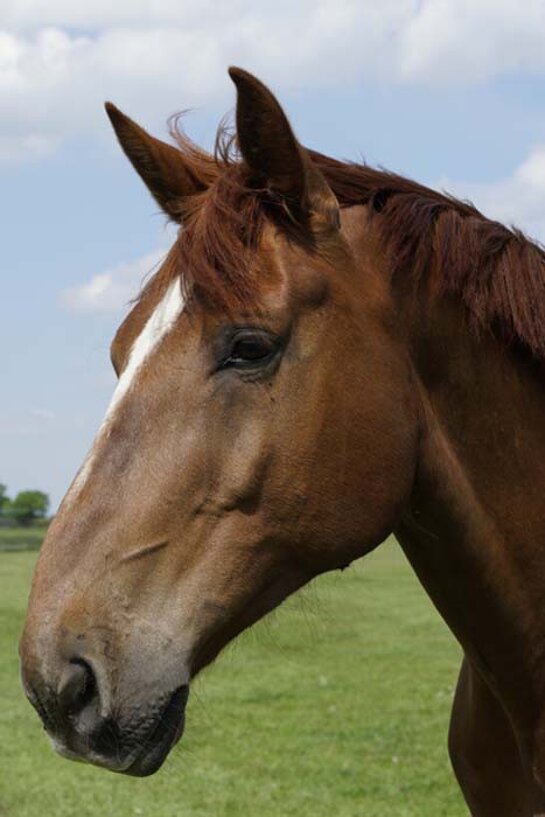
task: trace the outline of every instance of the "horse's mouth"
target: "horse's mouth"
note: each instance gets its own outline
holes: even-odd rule
[[[51,735],[52,744],[56,751],[66,758],[90,763],[117,773],[141,777],[153,774],[160,768],[171,750],[183,734],[185,722],[185,709],[189,692],[189,685],[183,685],[173,692],[148,731],[136,740],[124,734],[124,730],[115,725],[111,720],[105,721],[95,733],[85,736],[76,734],[67,739],[60,735]]]
[[[175,691],[166,705],[151,732],[143,743],[142,750],[126,768],[119,770],[124,774],[141,777],[153,774],[160,768],[171,750],[181,737],[183,733],[185,724],[185,710],[189,692],[189,687],[185,685]]]

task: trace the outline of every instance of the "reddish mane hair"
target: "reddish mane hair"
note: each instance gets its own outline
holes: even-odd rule
[[[541,360],[545,359],[545,252],[541,246],[529,240],[522,232],[486,218],[472,204],[433,190],[401,176],[365,165],[343,162],[310,150],[310,155],[323,174],[342,208],[369,203],[378,230],[390,257],[394,276],[411,276],[416,285],[429,284],[436,294],[447,293],[459,297],[467,308],[473,329],[491,329],[507,341],[521,344]],[[191,173],[206,181],[207,188],[184,203],[185,222],[170,258],[171,275],[180,274],[186,290],[193,289],[227,309],[237,304],[251,302],[257,274],[254,251],[266,219],[273,220],[297,240],[297,233],[282,201],[266,190],[252,187],[246,165],[240,159],[232,133],[222,124],[218,130],[214,155],[207,153],[192,143],[183,132],[177,116],[171,123],[170,131]]]

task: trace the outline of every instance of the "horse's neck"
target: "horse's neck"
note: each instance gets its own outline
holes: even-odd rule
[[[527,751],[534,745],[545,718],[545,391],[532,363],[508,351],[488,336],[478,340],[466,329],[461,306],[440,305],[428,320],[419,320],[413,332],[413,359],[422,396],[423,427],[422,446],[410,509],[397,532],[405,551],[431,597],[473,661],[495,689],[512,716]]]

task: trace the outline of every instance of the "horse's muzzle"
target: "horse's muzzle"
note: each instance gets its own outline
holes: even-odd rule
[[[117,772],[138,776],[152,775],[162,764],[171,749],[183,732],[189,686],[185,684],[172,691],[161,694],[155,699],[123,706],[123,702],[114,700],[105,677],[101,676],[100,669],[87,660],[76,658],[66,663],[56,683],[49,683],[43,677],[23,671],[23,684],[28,698],[38,713],[55,749],[63,756],[92,763]]]

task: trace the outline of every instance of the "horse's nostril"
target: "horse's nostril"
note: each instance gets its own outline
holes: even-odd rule
[[[98,696],[97,682],[92,668],[84,660],[78,659],[69,663],[64,670],[58,687],[58,701],[61,711],[68,715],[77,715]]]

